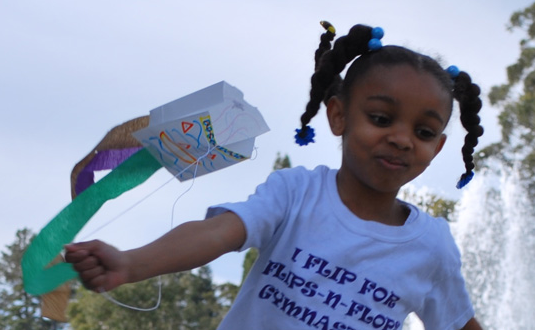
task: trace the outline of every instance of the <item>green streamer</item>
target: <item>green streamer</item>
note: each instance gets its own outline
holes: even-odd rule
[[[43,228],[29,246],[22,259],[22,265],[24,288],[27,293],[35,295],[41,295],[51,291],[67,281],[77,277],[77,274],[70,263],[60,263],[47,268],[53,259],[60,253],[64,246],[72,241],[76,235],[105,202],[116,197],[146,181],[151,175],[159,169],[162,165],[144,148],[130,157],[99,181],[89,187],[79,195]]]

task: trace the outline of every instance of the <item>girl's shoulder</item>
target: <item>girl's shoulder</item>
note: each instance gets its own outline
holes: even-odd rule
[[[300,181],[305,180],[309,180],[313,181],[329,179],[327,178],[338,170],[331,169],[324,165],[318,165],[313,169],[309,169],[303,166],[298,166],[290,168],[286,168],[275,170],[269,177],[274,177],[272,176],[283,178],[287,180],[298,180]]]
[[[453,265],[460,264],[460,253],[451,230],[449,221],[442,217],[435,217],[419,208],[411,204],[406,203],[411,209],[411,216],[418,218],[418,222],[426,228],[421,238],[421,243],[423,243],[430,252],[431,250],[438,260],[446,260]]]
[[[335,179],[337,171],[326,166],[321,165],[311,169],[309,169],[302,166],[298,166],[291,168],[286,168],[277,170],[271,173],[264,184],[266,188],[278,190],[280,192],[285,191],[294,197],[314,191],[331,191],[332,185],[335,184]]]

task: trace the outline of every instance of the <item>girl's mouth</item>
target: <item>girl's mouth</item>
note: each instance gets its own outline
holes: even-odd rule
[[[378,157],[379,163],[384,167],[391,170],[399,170],[404,169],[408,167],[408,163],[404,160],[400,158],[383,156],[379,156],[381,157]]]

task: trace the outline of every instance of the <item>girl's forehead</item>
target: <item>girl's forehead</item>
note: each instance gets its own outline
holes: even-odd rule
[[[371,78],[377,77],[405,75],[406,79],[427,79],[431,76],[435,80],[437,84],[441,85],[439,79],[429,72],[421,68],[414,67],[413,65],[407,64],[393,64],[389,65],[383,64],[376,64],[368,69],[361,77],[356,79],[356,82],[365,82]]]
[[[371,68],[362,76],[354,81],[351,91],[354,93],[366,88],[383,89],[386,91],[390,90],[395,91],[402,91],[406,93],[410,92],[412,87],[412,91],[416,93],[432,92],[438,96],[441,96],[441,99],[451,105],[453,98],[451,91],[433,74],[422,69],[418,69],[408,64],[398,64],[389,66],[381,65],[377,65]]]
[[[447,90],[438,80],[434,75],[423,70],[416,69],[409,65],[396,65],[394,66],[377,66],[371,69],[360,79],[356,81],[351,91],[350,99],[357,98],[361,100],[370,99],[379,100],[377,99],[390,100],[392,104],[414,105],[423,108],[428,108],[436,111],[442,115],[446,123],[450,118],[452,107],[452,99],[451,92]]]

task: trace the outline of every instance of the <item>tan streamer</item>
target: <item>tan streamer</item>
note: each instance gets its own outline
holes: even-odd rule
[[[75,186],[80,172],[87,166],[98,152],[106,150],[121,149],[136,147],[143,147],[132,135],[132,133],[148,126],[149,120],[149,116],[143,116],[128,121],[111,129],[90,153],[85,156],[82,160],[75,165],[71,173],[71,195],[72,199],[76,198]],[[60,322],[68,322],[66,312],[71,293],[71,288],[68,282],[55,290],[41,296],[41,312],[42,316]],[[60,254],[50,265],[60,262],[63,262],[63,258]]]

